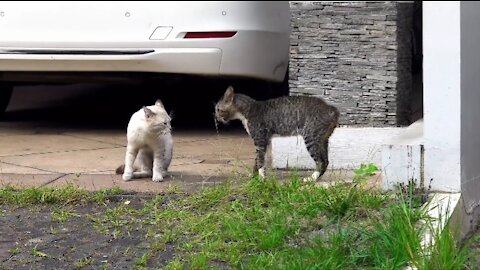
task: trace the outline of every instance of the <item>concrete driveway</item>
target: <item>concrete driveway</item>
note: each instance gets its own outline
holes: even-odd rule
[[[14,122],[0,124],[0,181],[3,185],[8,184],[27,186],[37,186],[41,185],[56,186],[73,183],[89,190],[93,190],[117,186],[125,190],[146,191],[160,191],[172,186],[188,186],[210,185],[236,175],[244,175],[249,173],[253,160],[254,147],[250,139],[246,135],[239,132],[223,134],[201,131],[182,131],[174,133],[174,157],[170,168],[171,176],[160,183],[153,182],[149,179],[136,179],[125,183],[119,175],[115,175],[114,171],[124,160],[126,141],[126,136],[122,130],[64,130],[56,128],[51,128],[32,123],[20,123]]]
[[[77,86],[41,86],[19,87],[15,91],[4,121],[0,123],[0,183],[21,186],[57,186],[73,183],[89,190],[94,190],[117,186],[125,190],[140,191],[159,191],[178,186],[188,189],[217,183],[235,175],[246,175],[251,172],[255,151],[251,140],[244,131],[236,126],[216,131],[209,110],[199,117],[199,104],[192,104],[186,109],[177,104],[165,104],[169,107],[180,110],[181,116],[173,119],[174,155],[170,169],[172,175],[159,184],[148,179],[136,179],[125,183],[114,171],[124,160],[126,141],[126,127],[129,117],[137,108],[130,104],[132,99],[128,90],[115,88],[86,85]],[[143,96],[151,96],[151,103],[155,102],[155,95],[143,92]],[[192,110],[192,116],[185,117],[187,109]],[[195,119],[194,125],[187,120]],[[212,100],[219,98],[211,96]]]

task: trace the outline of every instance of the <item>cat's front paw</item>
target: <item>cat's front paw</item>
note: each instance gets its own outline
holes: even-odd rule
[[[315,180],[310,176],[308,177],[303,178],[303,182],[306,182],[304,183],[309,182],[314,182]]]
[[[261,180],[264,180],[265,178],[265,169],[263,167],[257,170],[256,167],[253,170],[252,177],[257,177]]]
[[[125,173],[122,175],[122,179],[125,181],[128,181],[132,179],[133,179],[133,174],[131,173]]]
[[[303,182],[311,182],[318,181],[316,180],[320,177],[320,173],[317,171],[315,171],[311,176],[303,178]]]
[[[152,181],[156,182],[160,182],[163,181],[163,176],[160,174],[156,175],[155,174],[152,178]]]
[[[261,168],[258,170],[258,174],[260,178],[261,179],[265,179],[265,168],[261,167],[263,168]]]

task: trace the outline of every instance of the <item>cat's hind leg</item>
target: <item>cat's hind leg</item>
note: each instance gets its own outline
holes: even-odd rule
[[[147,178],[152,177],[153,155],[152,151],[145,149],[141,149],[138,154],[138,158],[137,159],[139,163],[140,171],[136,172],[133,173],[134,178]]]
[[[253,172],[254,175],[259,175],[261,179],[265,179],[265,156],[268,144],[268,138],[267,140],[264,136],[254,137],[254,142],[256,149],[256,157]]]
[[[303,179],[305,181],[315,181],[324,174],[329,163],[328,158],[328,140],[322,141],[316,141],[312,138],[307,136],[304,138],[306,147],[310,155],[315,162],[316,166],[316,169],[311,176]]]
[[[164,136],[163,140],[164,149],[162,167],[161,173],[164,178],[166,177],[168,173],[168,169],[171,163],[173,154],[173,140],[171,136],[172,135],[168,136]]]
[[[322,164],[320,168],[320,176],[322,176],[325,172],[329,164],[328,149],[328,139],[324,140],[326,141],[323,141],[320,154],[321,156]]]

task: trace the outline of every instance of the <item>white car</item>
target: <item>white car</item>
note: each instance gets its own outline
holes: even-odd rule
[[[182,74],[229,78],[248,78],[271,82],[275,85],[284,85],[288,80],[290,20],[289,1],[270,2],[266,1],[195,1],[107,2],[2,1],[0,7],[0,112],[3,112],[8,103],[13,85],[17,84],[70,79],[75,75],[99,76],[103,74]]]

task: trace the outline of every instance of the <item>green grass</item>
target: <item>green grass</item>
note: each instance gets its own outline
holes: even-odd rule
[[[135,261],[135,265],[140,267],[144,267],[148,265],[147,264],[148,260],[151,255],[150,253],[144,253],[140,258]]]
[[[49,257],[48,254],[45,253],[38,250],[36,246],[32,249],[32,255],[36,257]]]
[[[136,231],[141,231],[148,243],[143,253],[138,254],[133,267],[140,269],[151,267],[151,260],[168,245],[174,245],[176,256],[161,269],[219,269],[223,268],[246,269],[401,269],[411,263],[419,269],[465,269],[471,254],[465,246],[459,246],[449,228],[435,235],[436,243],[426,251],[421,245],[422,232],[431,224],[418,199],[409,188],[410,194],[405,194],[405,188],[395,193],[385,193],[365,188],[364,181],[377,169],[371,166],[363,166],[352,183],[340,181],[329,187],[318,186],[313,183],[305,183],[295,176],[282,183],[274,179],[261,180],[256,178],[222,184],[201,190],[190,195],[169,191],[169,194],[160,194],[136,207],[122,202],[100,214],[89,216],[93,226],[99,231],[115,238]],[[120,194],[121,190],[111,190],[93,193],[89,193],[70,187],[62,189],[51,189],[43,188],[18,191],[11,188],[0,189],[0,202],[24,205],[40,203],[65,205],[74,202],[104,203],[114,194]],[[52,219],[58,222],[64,222],[76,214],[61,208],[53,208]],[[82,260],[76,266],[87,265],[92,261]],[[37,258],[45,255],[36,251]]]
[[[93,260],[92,258],[86,257],[76,261],[75,264],[74,264],[77,269],[81,269],[86,267],[92,264]]]
[[[68,211],[59,207],[56,207],[51,214],[51,218],[56,221],[60,223],[62,222],[66,222],[67,221],[69,217],[78,217],[79,215],[74,212]]]
[[[141,213],[149,213],[150,223],[156,225],[157,231],[163,233],[162,241],[169,243],[182,243],[178,248],[181,256],[166,267],[172,267],[181,263],[188,268],[201,269],[209,268],[219,264],[248,269],[301,269],[321,267],[327,269],[340,269],[344,267],[352,267],[369,255],[361,253],[368,250],[353,250],[360,244],[352,242],[362,236],[359,230],[368,219],[368,211],[376,212],[378,216],[389,200],[387,195],[359,188],[357,184],[341,183],[328,188],[318,187],[311,183],[303,183],[295,178],[281,185],[274,179],[267,180],[251,179],[238,187],[228,183],[201,191],[188,197],[168,203],[161,210],[153,204],[145,206]],[[345,256],[350,256],[351,260],[345,260]]]
[[[468,248],[468,244],[461,246],[458,242],[458,232],[447,226],[444,230],[434,235],[435,243],[429,250],[431,256],[425,256],[418,258],[418,262],[419,269],[426,269],[430,270],[441,269],[449,270],[460,269],[478,269],[478,265],[472,267],[468,266],[474,255]]]
[[[408,203],[402,199],[398,203],[393,204],[382,213],[381,218],[372,222],[374,228],[368,231],[368,242],[370,243],[368,253],[371,258],[373,264],[378,266],[382,269],[398,269],[405,265],[421,251],[420,243],[423,229],[417,226],[418,221],[426,217],[423,211],[416,208],[409,207]]]
[[[70,185],[62,188],[38,187],[20,189],[10,186],[0,188],[0,204],[12,204],[20,206],[39,204],[61,204],[81,202],[92,202],[101,203],[109,199],[112,195],[116,195],[122,193],[121,189],[114,188],[91,193],[74,186]]]

